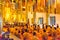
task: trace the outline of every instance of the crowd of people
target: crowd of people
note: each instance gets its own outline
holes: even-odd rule
[[[9,38],[9,35],[1,35],[0,33],[0,40],[13,40],[13,38]]]
[[[3,27],[3,31],[5,32],[9,32],[8,31],[14,35],[15,35],[21,39],[19,40],[60,40],[60,29],[58,25],[55,27],[53,26],[55,25],[49,26],[51,25],[43,25],[42,28],[38,25],[29,25],[25,24],[25,25],[16,26],[8,27]]]

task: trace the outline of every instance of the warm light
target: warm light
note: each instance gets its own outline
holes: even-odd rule
[[[58,4],[59,2],[60,4],[60,0],[56,0]]]
[[[16,14],[14,14],[13,17],[13,22],[16,18]]]
[[[10,13],[11,15],[10,8],[6,7],[8,8],[5,8],[5,21],[9,20],[10,18]]]
[[[19,13],[18,18],[18,22],[22,21],[21,20],[21,15]]]
[[[24,6],[23,8],[25,8]]]
[[[10,14],[7,13],[6,15],[6,19],[9,19]]]

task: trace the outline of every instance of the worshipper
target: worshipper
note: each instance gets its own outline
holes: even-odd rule
[[[22,35],[25,31],[24,26],[22,26],[21,33]]]
[[[59,28],[59,25],[57,23],[57,28]]]
[[[42,26],[43,30],[44,28],[44,23]]]
[[[38,24],[37,29],[38,33],[40,30],[40,26]]]
[[[38,37],[36,36],[36,32],[33,32],[33,39],[31,40],[38,40]]]
[[[25,32],[20,32],[20,39],[23,40],[23,33]]]
[[[43,40],[47,40],[47,38],[48,40],[47,35],[45,30],[42,36],[42,38]]]
[[[2,37],[2,40],[5,40],[5,37]]]
[[[33,25],[31,26],[29,25],[24,24],[13,28],[12,27],[12,32],[13,32],[17,35],[19,36],[16,36],[20,38],[20,40],[60,40],[60,28],[58,26],[56,27],[55,28],[53,24],[53,26],[47,25],[44,26],[44,28],[40,28],[40,26],[38,25]],[[6,38],[3,37],[2,36],[3,40],[7,39],[5,40],[9,39],[10,40],[7,36]],[[8,32],[4,32],[7,34],[9,34],[9,30],[6,31]],[[14,29],[15,31],[16,32],[13,31]],[[8,28],[7,27],[7,29],[8,29]],[[9,27],[9,29],[10,29],[10,28]],[[13,39],[12,38],[12,40],[13,40]]]
[[[34,24],[33,29],[36,30],[36,25],[35,26]]]
[[[52,33],[51,30],[51,26],[49,25],[46,30],[46,34],[48,35]]]
[[[42,40],[42,34],[41,33],[37,31],[36,36],[37,34],[38,40]]]
[[[33,31],[33,26],[32,25],[28,27],[29,33],[32,33]]]
[[[2,40],[2,35],[0,33],[0,40]]]
[[[53,34],[49,34],[48,36],[48,40],[53,40],[52,35]]]
[[[56,40],[60,40],[60,36],[57,36]]]
[[[29,36],[28,29],[25,29],[25,33],[23,35],[24,39],[23,37],[23,40],[30,40]],[[27,37],[27,35],[28,35],[28,36]]]
[[[57,35],[56,34],[56,28],[52,27],[52,34],[53,40],[55,40]]]
[[[13,39],[8,39],[11,40],[15,40]]]
[[[60,32],[59,29],[60,31],[59,27],[56,29],[56,40],[60,40]]]
[[[18,35],[17,35],[20,39],[20,30],[18,30]]]
[[[5,38],[5,40],[9,40],[9,35],[6,35]]]

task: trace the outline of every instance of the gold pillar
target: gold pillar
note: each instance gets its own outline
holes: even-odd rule
[[[28,7],[27,0],[26,1],[26,24],[28,21]]]
[[[48,20],[50,11],[50,7],[51,5],[49,3],[46,9],[46,24],[47,26],[49,21]],[[48,1],[47,0],[47,2],[48,2]]]
[[[37,9],[36,8],[32,10],[35,10],[33,12],[34,24],[36,24],[36,13]],[[33,0],[33,5],[35,5],[36,0]]]
[[[46,23],[48,26],[48,21],[49,13],[46,12]]]

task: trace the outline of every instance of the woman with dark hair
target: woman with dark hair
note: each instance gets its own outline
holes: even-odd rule
[[[52,34],[49,34],[48,36],[48,40],[53,40]]]
[[[33,32],[33,40],[39,40],[37,36],[36,37],[36,32]]]
[[[46,32],[42,35],[42,39],[44,40],[48,40]]]
[[[59,28],[59,25],[57,23],[57,28]]]
[[[25,31],[23,35],[23,40],[30,40],[30,37],[28,31],[29,33],[28,29],[25,29]]]

